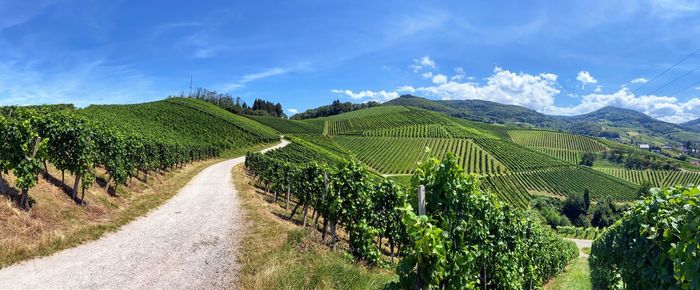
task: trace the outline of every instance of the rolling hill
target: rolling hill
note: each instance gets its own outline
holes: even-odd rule
[[[639,112],[633,110],[614,107],[605,107],[586,114],[575,116],[562,116],[546,115],[524,107],[480,100],[431,100],[415,96],[405,95],[387,102],[386,105],[401,105],[418,107],[446,114],[452,116],[480,122],[505,124],[565,131],[572,133],[597,137],[620,138],[622,142],[635,143],[648,143],[660,146],[665,143],[678,143],[688,141],[700,141],[699,121],[680,124],[674,124],[658,120]]]

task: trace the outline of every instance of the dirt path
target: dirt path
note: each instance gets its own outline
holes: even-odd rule
[[[244,156],[218,163],[205,169],[197,175],[169,201],[149,214],[98,240],[60,252],[52,256],[26,261],[0,270],[0,289],[212,289],[229,288],[235,283],[238,267],[235,263],[236,248],[241,236],[242,214],[230,174],[233,166],[244,161]],[[269,149],[286,146],[289,142],[284,142]]]
[[[580,254],[579,257],[586,258],[589,256],[583,252],[582,249],[585,248],[591,248],[592,246],[592,240],[576,239],[571,238],[567,238],[567,239],[572,241],[576,243],[576,244],[579,249]]]

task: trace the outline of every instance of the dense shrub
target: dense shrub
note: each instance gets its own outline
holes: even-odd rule
[[[700,189],[678,187],[664,190],[652,189],[650,195],[635,204],[624,216],[593,243],[590,262],[594,287],[602,289],[617,289],[621,288],[638,289],[700,289],[700,258],[697,253],[700,246]]]

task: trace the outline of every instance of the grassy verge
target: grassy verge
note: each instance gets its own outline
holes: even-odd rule
[[[578,258],[570,264],[563,273],[560,274],[549,282],[544,289],[559,290],[569,289],[574,290],[583,290],[592,289],[589,266],[587,258]]]
[[[66,173],[65,181],[61,183],[61,173],[50,166],[48,174],[41,177],[37,186],[30,191],[30,197],[33,204],[29,211],[19,210],[11,196],[0,195],[0,260],[0,268],[28,259],[50,255],[56,252],[79,245],[85,242],[97,239],[107,233],[115,230],[164,203],[173,196],[199,172],[210,165],[223,160],[220,158],[194,163],[164,174],[150,174],[147,184],[135,178],[125,187],[120,187],[115,197],[111,196],[97,183],[85,192],[85,206],[78,205],[70,199],[62,188],[63,184],[73,184],[73,177]],[[225,153],[225,158],[239,156],[250,150],[258,150],[271,145],[262,144]],[[4,176],[8,184],[14,184],[14,177]]]
[[[556,230],[559,235],[563,237],[569,238],[582,239],[594,240],[595,239],[602,234],[603,230],[592,227],[587,228],[570,226],[559,226]]]
[[[238,192],[238,196],[246,215],[247,232],[242,242],[238,258],[241,265],[240,279],[235,286],[245,289],[380,289],[395,277],[393,271],[385,269],[369,269],[354,261],[341,251],[333,251],[319,242],[318,233],[310,229],[305,229],[281,217],[284,212],[278,205],[270,203],[251,185],[249,177],[245,173],[243,165],[234,167],[233,174],[234,184]]]

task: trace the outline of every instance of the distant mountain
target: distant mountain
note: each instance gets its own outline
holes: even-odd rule
[[[700,131],[700,118],[693,120],[684,123],[678,124],[681,126],[685,128],[697,131]]]
[[[456,117],[482,122],[510,124],[560,130],[574,133],[599,137],[618,138],[631,142],[640,142],[663,143],[667,141],[683,142],[689,140],[700,140],[700,119],[691,124],[684,124],[678,125],[658,120],[639,112],[633,110],[614,107],[605,107],[590,113],[574,116],[557,116],[543,114],[527,108],[515,105],[507,105],[489,101],[477,100],[431,100],[420,97],[405,95],[385,103],[389,105],[400,105],[417,107],[440,112]]]

